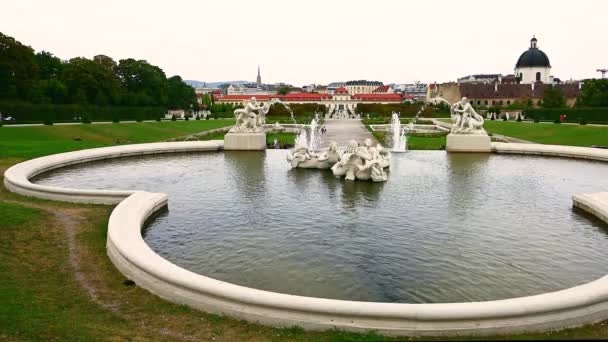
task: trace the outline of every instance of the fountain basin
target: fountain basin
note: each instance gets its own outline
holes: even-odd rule
[[[477,303],[427,304],[408,304],[357,302],[294,296],[256,290],[219,281],[187,271],[161,257],[150,249],[141,238],[140,230],[146,217],[164,204],[162,196],[145,192],[138,192],[114,210],[110,223],[108,245],[109,254],[119,269],[145,288],[173,301],[186,304],[212,312],[223,313],[268,324],[290,326],[295,324],[312,329],[321,329],[335,327],[351,330],[377,329],[382,333],[419,335],[482,334],[528,331],[577,325],[606,318],[606,278],[558,292],[535,296]],[[32,165],[29,161],[7,172],[5,183],[15,185],[12,190],[20,192],[27,184],[15,184],[15,177],[23,176],[28,180]],[[35,162],[45,165],[61,162],[77,162],[72,157],[59,155],[54,158]],[[517,147],[511,147],[510,153],[517,153]],[[555,148],[547,153],[561,153]],[[529,148],[525,153],[535,153]],[[89,190],[94,193],[105,190]],[[367,198],[364,191],[361,198]],[[571,182],[571,178],[561,178]]]

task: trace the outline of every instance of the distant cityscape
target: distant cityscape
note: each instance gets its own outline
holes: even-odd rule
[[[541,105],[546,89],[558,89],[566,99],[566,105],[573,107],[581,91],[583,80],[563,80],[552,75],[552,68],[548,55],[539,48],[538,39],[532,36],[529,48],[522,53],[516,61],[513,73],[504,74],[500,73],[473,74],[460,77],[455,81],[429,84],[420,82],[387,84],[374,80],[353,80],[320,84],[308,84],[297,86],[285,83],[266,84],[262,82],[262,74],[259,65],[257,70],[256,81],[235,81],[206,83],[198,81],[185,81],[194,87],[199,101],[206,94],[213,94],[215,101],[237,105],[243,104],[253,96],[260,101],[279,100],[294,103],[316,103],[325,105],[328,111],[344,111],[354,114],[359,103],[392,103],[425,101],[434,96],[440,96],[452,103],[463,97],[469,98],[472,104],[479,107],[497,107],[521,105],[536,107]]]

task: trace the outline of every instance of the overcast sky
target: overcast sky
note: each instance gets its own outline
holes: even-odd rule
[[[52,0],[2,0],[0,7],[0,31],[37,50],[48,50],[63,59],[81,56],[90,58],[97,54],[105,54],[117,60],[129,57],[146,60],[161,67],[169,76],[178,74],[184,78],[204,81],[255,80],[257,64],[261,65],[263,83],[283,82],[299,85],[356,79],[378,80],[387,83],[421,81],[454,81],[457,77],[475,73],[512,73],[517,57],[529,47],[529,39],[536,33],[539,46],[550,58],[553,75],[562,79],[598,77],[597,68],[608,68],[608,1],[600,0],[521,0],[497,1],[483,0],[435,1],[373,0],[358,1],[334,0],[265,1],[189,0],[156,1],[122,0]]]

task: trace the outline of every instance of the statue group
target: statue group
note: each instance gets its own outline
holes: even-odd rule
[[[270,101],[261,106],[257,102],[255,97],[252,97],[244,108],[236,109],[234,112],[236,123],[230,130],[231,133],[241,133],[264,132],[265,118],[270,108],[271,104]]]
[[[340,177],[345,177],[346,180],[371,180],[375,182],[385,182],[388,178],[388,171],[391,155],[389,151],[384,149],[380,144],[373,146],[371,139],[366,139],[362,145],[353,140],[350,141],[343,153],[339,153],[337,143],[332,141],[327,152],[319,153],[312,151],[305,146],[298,146],[288,153],[287,159],[293,168],[306,168],[331,169],[334,175]]]
[[[429,103],[437,105],[441,103],[447,104],[450,108],[452,123],[451,133],[460,134],[486,134],[485,130],[483,129],[484,121],[483,117],[476,112],[466,97],[464,97],[459,101],[453,104],[451,104],[446,100],[440,97],[436,97],[429,100]]]

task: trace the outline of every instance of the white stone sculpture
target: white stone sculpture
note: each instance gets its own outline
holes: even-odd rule
[[[483,128],[484,121],[483,117],[476,112],[466,97],[463,97],[460,101],[453,104],[450,108],[453,123],[451,132],[457,134],[487,134]]]
[[[388,179],[387,170],[390,164],[390,153],[382,147],[379,143],[376,147],[372,146],[372,139],[366,139],[361,147],[356,141],[351,140],[347,146],[346,150],[341,156],[339,161],[332,167],[332,171],[336,176],[343,177],[347,180],[371,180],[375,182],[383,182]]]
[[[281,132],[285,131],[285,127],[284,127],[278,123],[278,120],[273,126],[273,130],[276,132]]]
[[[235,109],[234,113],[236,122],[229,132],[234,133],[244,133],[263,132],[263,126],[265,123],[265,116],[268,112],[271,104],[268,102],[262,106],[259,106],[255,97],[252,97],[244,108]]]
[[[453,104],[451,104],[446,100],[440,97],[433,97],[427,102],[434,105],[438,105],[442,103],[448,105],[450,108],[452,123],[451,133],[458,134],[487,134],[483,128],[484,122],[484,118],[476,112],[466,97],[464,97],[459,101]]]
[[[327,152],[318,154],[310,150],[307,146],[301,145],[296,146],[293,150],[288,152],[287,161],[291,163],[292,168],[306,168],[329,169],[340,160],[340,156],[338,152],[338,144],[333,141],[329,143],[329,148]]]
[[[443,103],[449,105],[451,115],[452,123],[451,131],[446,140],[446,150],[449,152],[492,152],[491,139],[483,128],[484,122],[483,117],[476,112],[471,105],[468,99],[464,97],[459,101],[453,104],[440,97],[430,98],[428,103],[437,105]]]

